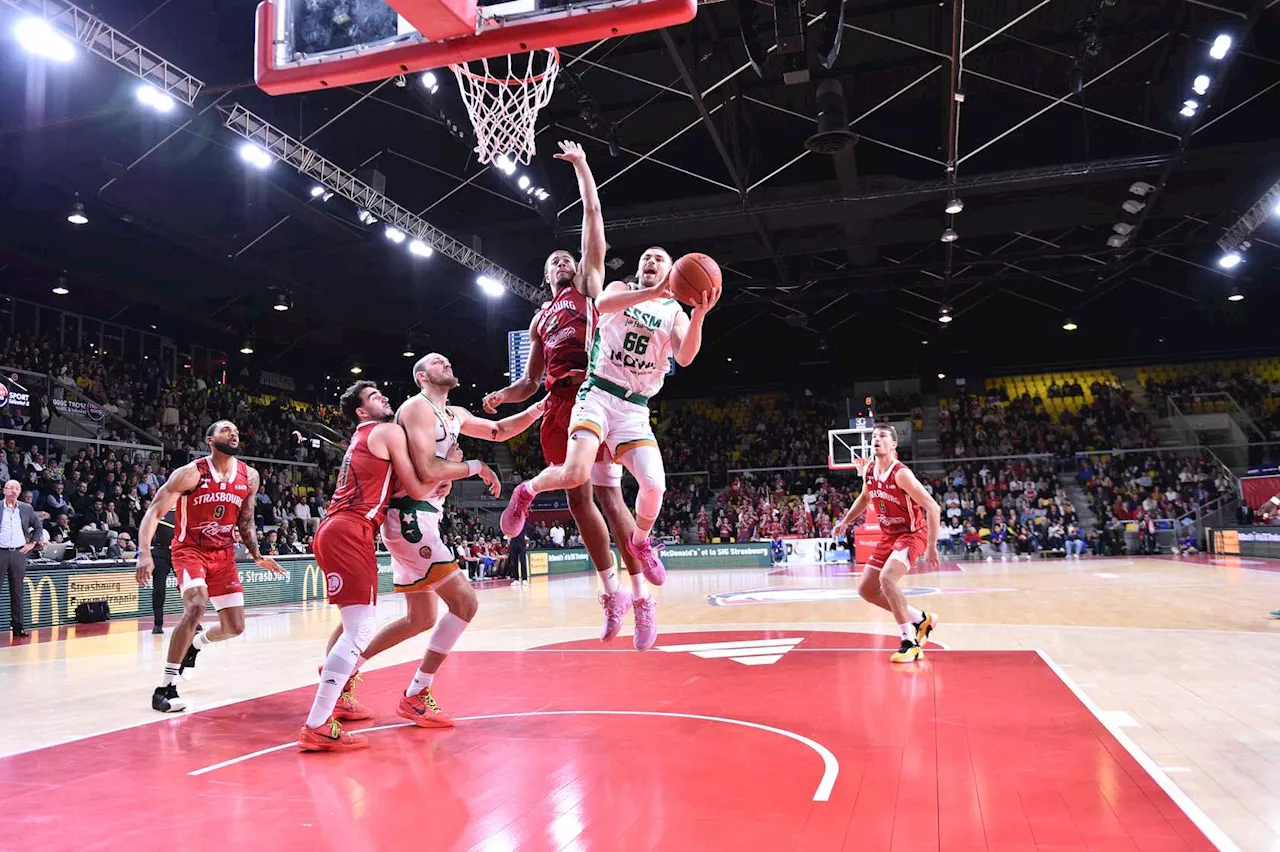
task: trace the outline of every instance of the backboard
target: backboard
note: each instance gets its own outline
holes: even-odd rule
[[[259,87],[270,94],[287,94],[375,81],[465,62],[621,36],[685,23],[695,18],[698,0],[523,0],[483,5],[474,0],[373,0],[351,3],[336,0],[264,0],[257,8],[256,35],[256,80]]]
[[[828,468],[832,470],[855,470],[861,476],[872,457],[872,435],[875,429],[874,422],[866,418],[857,418],[854,424],[856,428],[828,430],[829,446]]]

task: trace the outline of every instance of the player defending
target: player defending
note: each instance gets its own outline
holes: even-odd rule
[[[893,425],[875,426],[872,437],[873,460],[864,470],[864,489],[832,531],[837,539],[862,515],[873,499],[883,537],[867,563],[857,590],[863,600],[893,613],[900,630],[902,644],[890,660],[896,663],[911,662],[923,656],[922,646],[939,620],[935,613],[925,613],[908,605],[899,583],[923,553],[929,566],[938,566],[937,540],[940,521],[940,507],[914,475],[897,457],[898,437]]]
[[[551,297],[534,316],[529,329],[531,349],[524,375],[510,385],[485,397],[484,410],[492,415],[504,403],[522,402],[534,394],[541,379],[548,390],[547,407],[540,431],[540,442],[546,463],[559,466],[566,462],[571,414],[577,393],[586,377],[587,363],[586,339],[595,301],[603,286],[606,245],[603,218],[594,178],[580,144],[562,141],[556,158],[570,162],[575,169],[583,205],[581,264],[576,264],[570,251],[553,251],[544,264],[544,279],[551,289]],[[606,458],[602,447],[587,481],[567,491],[569,509],[603,585],[600,600],[606,616],[601,641],[614,639],[632,602],[650,596],[645,580],[659,586],[665,581],[665,569],[657,559],[643,565],[624,552],[624,561],[631,578],[631,594],[622,589],[612,559],[609,537],[620,543],[629,540],[635,524],[621,492],[621,466]],[[593,495],[599,500],[604,516],[594,503]]]
[[[370,642],[357,664],[434,626],[422,661],[399,704],[397,714],[421,727],[451,727],[454,720],[437,705],[431,692],[435,674],[474,617],[478,607],[476,593],[438,532],[445,496],[452,481],[480,475],[496,498],[502,487],[495,472],[479,460],[459,461],[458,435],[502,443],[528,429],[542,414],[543,401],[499,422],[478,418],[461,407],[448,405],[448,393],[459,384],[448,358],[432,352],[415,363],[412,377],[422,391],[402,404],[395,418],[405,429],[412,465],[418,480],[436,487],[429,499],[416,499],[398,485],[382,526],[382,537],[391,555],[395,591],[405,593],[408,614],[383,626]],[[443,600],[448,610],[437,619],[438,600]]]
[[[667,275],[673,262],[664,248],[649,248],[640,259],[637,285],[614,281],[594,301],[599,316],[593,327],[588,373],[572,412],[566,463],[549,467],[529,481],[519,484],[502,518],[503,533],[511,535],[522,529],[536,493],[575,488],[587,482],[601,444],[633,474],[639,486],[635,512],[636,525],[630,537],[618,542],[622,551],[653,572],[658,559],[649,537],[665,493],[665,468],[650,423],[648,400],[661,390],[671,355],[682,368],[691,365],[701,348],[704,319],[721,295],[719,289],[704,294],[690,317],[671,296]],[[647,596],[634,602],[636,629],[633,645],[638,650],[650,649],[657,639],[654,597]]]
[[[418,478],[410,460],[407,439],[403,428],[393,422],[393,407],[372,381],[357,381],[345,391],[340,400],[341,411],[357,423],[342,464],[333,498],[316,534],[313,547],[317,563],[325,576],[329,603],[338,606],[342,626],[330,646],[311,711],[299,735],[298,746],[307,751],[344,751],[368,747],[367,738],[343,731],[339,722],[372,718],[351,696],[357,661],[375,634],[378,573],[374,534],[383,521],[395,484],[415,499],[425,499],[432,489]]]
[[[258,567],[283,576],[284,571],[276,561],[259,554],[253,513],[260,481],[258,471],[235,458],[241,448],[236,425],[226,419],[209,425],[205,440],[211,453],[177,469],[157,492],[140,523],[137,580],[140,585],[149,581],[155,568],[150,548],[160,519],[176,506],[174,537],[170,554],[184,605],[184,613],[172,633],[161,685],[153,691],[152,708],[162,713],[186,710],[187,704],[177,693],[177,678],[182,671],[195,665],[197,654],[209,644],[236,637],[244,631],[244,595],[235,560],[233,530],[238,526],[242,543]],[[208,631],[195,633],[206,607],[211,602],[217,612],[220,625]]]

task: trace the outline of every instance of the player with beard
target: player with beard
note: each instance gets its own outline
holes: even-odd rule
[[[373,715],[356,703],[353,693],[356,664],[375,632],[378,573],[374,534],[383,521],[394,490],[398,488],[415,501],[428,498],[433,490],[417,477],[410,459],[404,428],[393,422],[393,407],[372,381],[357,381],[340,398],[340,410],[357,423],[344,457],[333,497],[316,534],[312,547],[318,564],[325,576],[328,601],[338,607],[341,625],[331,639],[312,708],[299,735],[299,748],[308,751],[344,751],[368,747],[367,738],[343,731],[339,721],[368,719]]]
[[[448,393],[459,384],[447,357],[431,352],[413,366],[413,379],[421,392],[401,405],[395,419],[404,429],[416,478],[437,488],[428,499],[415,499],[401,487],[396,488],[382,527],[382,537],[391,555],[394,589],[405,594],[407,614],[383,626],[357,661],[357,667],[377,654],[433,627],[423,659],[400,702],[397,714],[422,728],[452,727],[453,719],[439,707],[431,693],[435,674],[479,609],[476,594],[451,549],[443,542],[439,527],[450,482],[479,475],[497,497],[502,487],[494,471],[481,461],[457,461],[459,435],[501,443],[525,431],[542,415],[544,400],[498,422],[479,418],[461,407],[448,405]],[[446,603],[447,611],[437,619],[438,601]]]
[[[595,302],[603,286],[606,246],[603,218],[595,181],[580,144],[561,141],[561,153],[554,156],[574,165],[583,205],[581,263],[576,264],[570,251],[555,250],[544,263],[544,278],[551,290],[551,297],[534,316],[530,326],[530,355],[523,375],[507,387],[489,394],[483,400],[484,411],[492,414],[503,403],[522,402],[534,394],[541,380],[548,390],[547,409],[540,430],[540,444],[548,465],[564,465],[567,456],[570,420],[577,394],[587,375],[587,337]],[[611,641],[620,629],[627,609],[651,596],[645,580],[659,586],[665,581],[665,568],[657,558],[642,564],[622,548],[636,526],[621,491],[622,466],[612,461],[602,446],[587,481],[566,491],[569,509],[603,585],[600,600],[606,616],[601,641]],[[610,547],[610,532],[623,552],[623,559],[631,579],[631,594],[621,588]],[[593,501],[593,495],[604,511],[604,517]]]
[[[178,695],[176,684],[180,672],[195,665],[197,653],[209,644],[239,636],[244,630],[244,595],[235,560],[233,530],[238,527],[242,543],[258,566],[280,576],[286,573],[276,561],[259,553],[253,513],[260,482],[258,471],[235,458],[241,449],[237,428],[233,422],[224,419],[209,426],[205,439],[211,453],[177,469],[155,494],[139,526],[138,584],[148,583],[155,567],[150,548],[160,519],[176,506],[174,537],[171,546],[171,560],[185,606],[182,617],[172,632],[162,683],[153,691],[152,708],[160,712],[180,712],[188,707]],[[220,625],[208,631],[196,633],[207,604],[213,603]]]
[[[661,390],[671,357],[684,368],[691,364],[700,350],[705,317],[720,298],[720,288],[704,293],[689,316],[671,296],[668,274],[673,261],[663,248],[653,247],[645,251],[639,263],[637,284],[614,281],[594,300],[599,317],[593,321],[587,377],[577,395],[569,430],[570,443],[565,464],[552,466],[518,486],[501,518],[503,533],[510,535],[522,529],[536,493],[576,487],[589,480],[591,468],[601,445],[630,471],[639,486],[635,511],[635,525],[630,536],[618,542],[620,549],[641,564],[653,568],[659,561],[649,536],[662,506],[665,489],[665,471],[650,421],[648,401]],[[634,602],[636,623],[635,649],[644,651],[656,642],[655,601],[651,596]]]

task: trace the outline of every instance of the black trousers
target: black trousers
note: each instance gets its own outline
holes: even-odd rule
[[[509,552],[508,561],[508,570],[513,579],[527,581],[529,568],[527,550],[523,548],[517,549],[512,548]]]
[[[164,609],[168,575],[173,571],[170,550],[168,546],[152,546],[151,553],[155,564],[155,568],[152,579],[152,605],[155,626],[163,626],[164,620]]]
[[[11,616],[11,629],[16,632],[25,628],[25,615],[23,597],[24,582],[27,565],[27,554],[17,550],[0,550],[0,580],[8,579]]]

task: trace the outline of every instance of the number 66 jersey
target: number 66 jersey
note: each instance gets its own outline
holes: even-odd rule
[[[672,336],[676,318],[683,311],[674,299],[654,299],[628,308],[623,311],[601,315],[592,310],[588,376],[603,379],[632,393],[646,398],[653,397],[661,390],[673,349]]]

